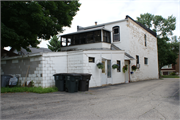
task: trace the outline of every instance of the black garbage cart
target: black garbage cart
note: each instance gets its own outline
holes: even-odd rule
[[[9,83],[10,78],[14,77],[10,75],[1,75],[1,87],[5,87],[10,84]]]
[[[65,79],[65,74],[68,74],[66,73],[58,73],[53,75],[55,80],[55,85],[58,89],[58,91],[65,91],[66,81],[65,83],[66,77]]]
[[[89,89],[89,82],[92,74],[84,73],[78,73],[81,75],[81,79],[79,81],[79,85],[78,90],[81,91],[88,91]]]
[[[79,80],[81,79],[81,75],[77,73],[69,73],[65,74],[66,79],[65,83],[66,81],[66,91],[71,93],[75,92],[79,92],[78,91]]]

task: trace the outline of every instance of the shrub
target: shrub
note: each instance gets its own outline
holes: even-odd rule
[[[174,72],[170,73],[170,75],[177,75],[175,74],[177,73]]]

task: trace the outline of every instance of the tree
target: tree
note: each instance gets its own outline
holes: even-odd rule
[[[1,4],[1,47],[3,48],[9,46],[18,50],[22,47],[28,50],[27,46],[32,45],[30,46],[35,47],[41,42],[36,39],[42,39],[49,40],[51,35],[52,36],[58,34],[59,32],[63,32],[63,27],[65,26],[70,27],[72,19],[76,14],[81,4],[76,1],[27,1],[29,2],[21,1],[2,1]]]
[[[144,13],[146,14],[141,14],[140,17],[137,17],[137,21],[139,22],[148,28],[154,30],[152,31],[156,32],[157,36],[158,54],[159,70],[159,75],[160,77],[160,72],[161,68],[165,65],[172,64],[176,64],[177,54],[179,50],[177,52],[177,45],[179,45],[177,39],[173,42],[171,38],[173,30],[175,30],[176,18],[171,15],[167,19],[162,17],[163,16],[157,15],[153,15],[149,13]]]
[[[47,45],[50,50],[55,52],[60,51],[61,51],[61,42],[59,41],[58,40],[57,36],[55,34],[49,42],[50,45]]]

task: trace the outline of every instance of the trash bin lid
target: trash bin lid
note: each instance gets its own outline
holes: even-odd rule
[[[54,76],[65,75],[69,73],[57,73],[52,76]]]

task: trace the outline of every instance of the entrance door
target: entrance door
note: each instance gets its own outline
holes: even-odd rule
[[[101,85],[106,85],[111,83],[111,60],[107,60],[103,59],[102,62],[104,66],[104,67],[102,70]]]
[[[111,84],[112,83],[111,79],[112,81],[111,76],[111,60],[107,60],[107,84]]]
[[[107,62],[104,58],[102,61],[102,62],[104,66],[104,68],[102,70],[101,81],[101,85],[106,85],[107,83],[107,66],[106,68],[107,64]]]
[[[127,67],[128,67],[127,71],[125,73],[125,83],[129,83],[130,79],[129,78],[130,73],[128,72],[130,72],[129,68],[130,70],[129,63],[129,61],[125,61],[125,65],[129,65]]]

